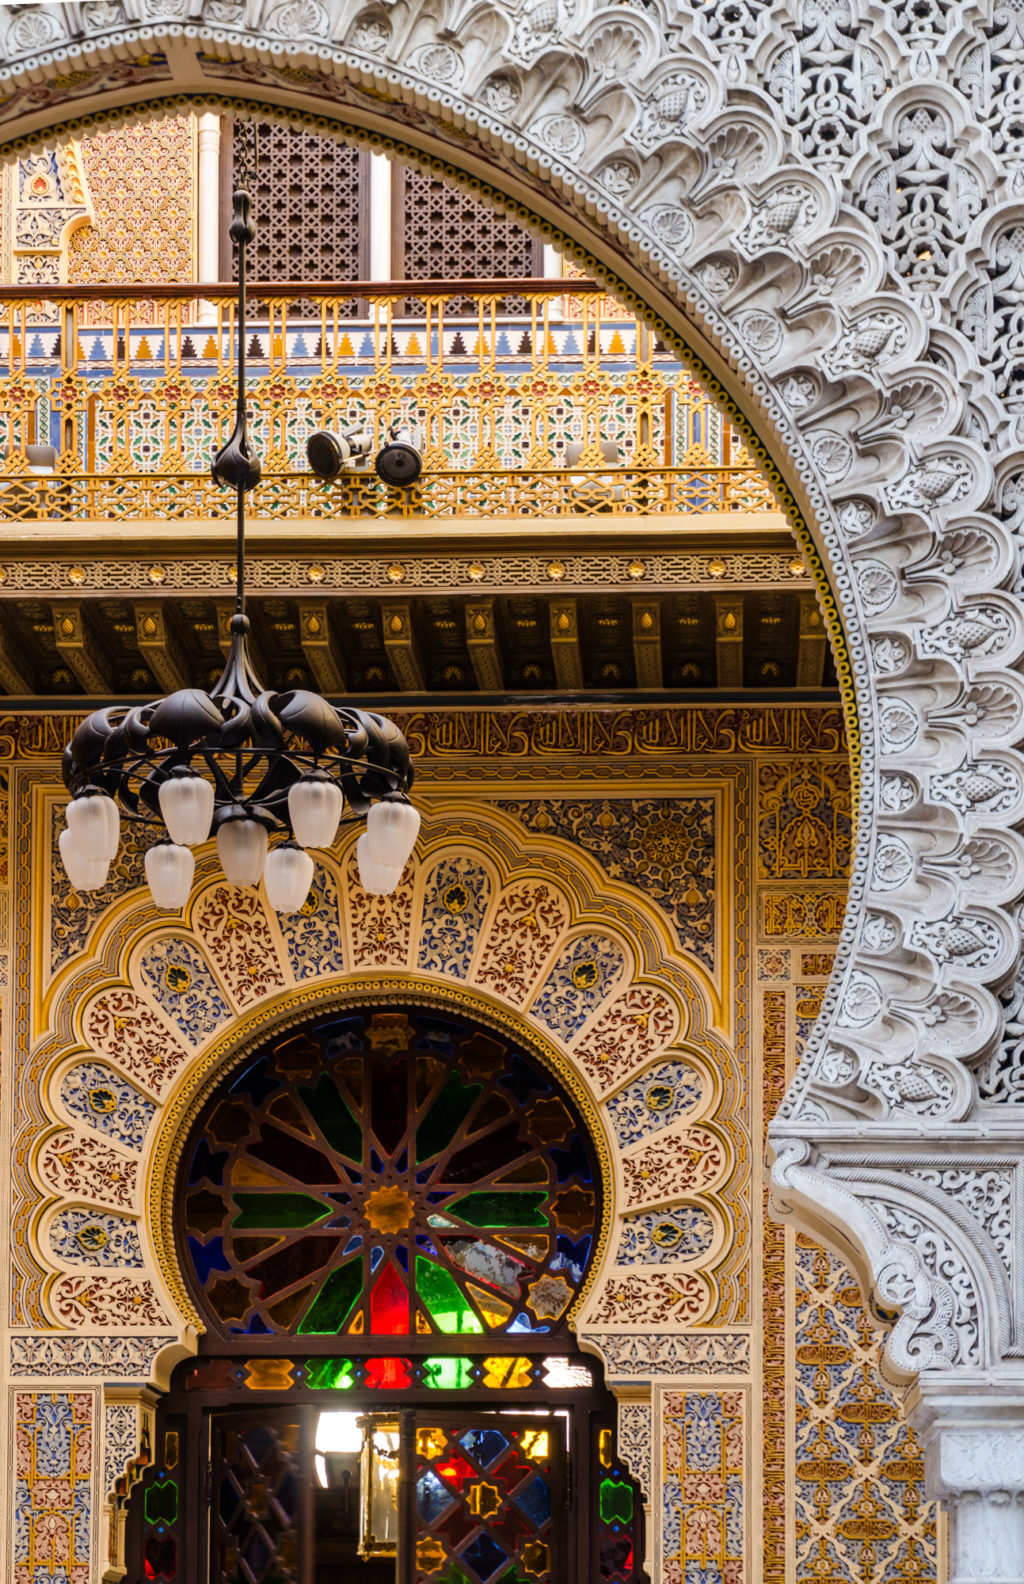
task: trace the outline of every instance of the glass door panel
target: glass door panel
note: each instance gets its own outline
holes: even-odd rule
[[[212,1422],[210,1508],[211,1584],[303,1584],[302,1564],[307,1482],[304,1469],[302,1423],[298,1415],[265,1413],[259,1416],[215,1416]]]
[[[417,1420],[414,1439],[415,1535],[410,1571],[413,1584],[553,1584],[559,1579],[558,1518],[564,1503],[564,1418],[553,1415],[515,1417],[499,1414],[453,1419]]]

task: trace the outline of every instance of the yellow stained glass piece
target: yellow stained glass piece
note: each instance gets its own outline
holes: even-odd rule
[[[496,1389],[521,1390],[531,1386],[531,1362],[529,1358],[496,1356],[483,1359],[483,1384],[486,1388]]]
[[[513,1313],[513,1307],[471,1282],[467,1282],[467,1291],[489,1327],[496,1328],[505,1324]]]
[[[549,1564],[549,1555],[548,1546],[540,1541],[532,1540],[525,1545],[520,1555],[520,1559],[524,1570],[528,1574],[539,1578],[548,1572]]]
[[[477,1517],[487,1520],[500,1511],[503,1501],[502,1494],[497,1486],[481,1479],[467,1488],[465,1497],[467,1506]]]
[[[230,1173],[230,1182],[232,1187],[265,1186],[281,1188],[282,1182],[287,1180],[274,1173],[270,1169],[257,1164],[251,1158],[243,1158],[234,1164]]]
[[[439,1570],[444,1564],[447,1555],[444,1545],[434,1537],[428,1537],[417,1542],[416,1549],[417,1568],[419,1572],[430,1575]]]
[[[431,1328],[428,1321],[421,1311],[417,1310],[416,1315],[416,1333],[430,1335],[431,1333]]]
[[[532,1461],[546,1461],[549,1455],[549,1432],[545,1430],[526,1429],[521,1433],[520,1444],[524,1455]]]
[[[445,1431],[438,1427],[422,1427],[416,1429],[416,1448],[417,1456],[431,1461],[443,1455],[447,1444],[447,1437]]]
[[[599,1431],[598,1445],[599,1459],[602,1467],[610,1468],[612,1464],[613,1448],[613,1431],[609,1428],[604,1428]]]
[[[364,1314],[361,1309],[353,1321],[348,1328],[348,1334],[362,1334],[364,1330]]]
[[[289,1359],[257,1358],[246,1361],[246,1371],[245,1386],[251,1390],[289,1390],[293,1383],[293,1365]]]

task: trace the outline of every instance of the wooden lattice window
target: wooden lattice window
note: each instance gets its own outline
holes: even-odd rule
[[[393,1012],[352,1012],[276,1040],[235,1072],[204,1106],[184,1151],[185,1183],[179,1206],[179,1242],[196,1300],[210,1328],[224,1336],[407,1336],[404,1348],[430,1352],[440,1337],[500,1335],[539,1341],[563,1330],[592,1259],[601,1219],[600,1179],[592,1144],[568,1095],[552,1074],[516,1044],[448,1014],[410,1007]]]
[[[448,183],[435,173],[404,166],[396,168],[393,179],[392,272],[396,280],[512,279],[538,277],[543,273],[543,246],[539,239],[517,222]],[[526,310],[525,299],[512,293],[501,303],[501,312],[520,313]],[[472,311],[472,299],[464,298],[445,303],[446,315]]]
[[[249,278],[254,282],[331,282],[364,280],[368,272],[369,246],[368,203],[368,152],[301,127],[274,122],[256,123],[254,202],[258,237],[248,256]],[[230,205],[235,173],[252,158],[249,123],[235,119],[227,143],[232,177],[223,183],[226,205]],[[231,248],[225,257],[225,279],[232,278],[238,266]]]

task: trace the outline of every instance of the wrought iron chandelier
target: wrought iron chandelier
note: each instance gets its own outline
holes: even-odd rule
[[[277,912],[298,912],[308,896],[314,866],[308,850],[330,847],[343,818],[367,823],[357,842],[358,875],[365,890],[385,895],[395,890],[418,835],[420,817],[407,798],[414,777],[407,744],[397,725],[378,713],[333,705],[313,691],[268,691],[256,675],[248,649],[249,620],[245,610],[245,494],[260,482],[261,469],[247,436],[245,345],[246,249],[256,237],[249,191],[235,190],[230,235],[238,250],[237,389],[235,429],[212,463],[213,480],[236,489],[236,600],[227,665],[210,692],[186,688],[142,706],[100,708],[81,723],[63,753],[63,779],[71,795],[58,847],[70,882],[80,892],[102,887],[119,846],[121,817],[158,835],[145,854],[145,871],[155,905],[164,909],[181,909],[190,894],[195,869],[193,849],[214,834],[224,875],[235,885],[256,886],[263,878],[269,903]]]

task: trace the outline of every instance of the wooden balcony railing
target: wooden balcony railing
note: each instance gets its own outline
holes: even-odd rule
[[[250,428],[265,474],[251,506],[255,518],[355,516],[587,516],[609,513],[761,512],[778,510],[771,490],[708,395],[638,319],[608,318],[607,300],[591,282],[572,282],[527,281],[514,284],[528,311],[515,317],[501,311],[509,282],[260,285],[249,289],[246,318]],[[196,286],[52,287],[30,298],[23,288],[0,288],[0,517],[18,521],[219,519],[232,509],[208,478],[210,458],[231,425],[236,327],[235,287],[217,284],[198,297]],[[322,486],[306,468],[305,440],[315,428],[368,428],[382,442],[394,421],[415,423],[423,439],[424,475],[415,491],[388,492],[371,471]],[[53,477],[28,476],[26,447],[52,443],[59,453]],[[446,317],[445,305],[469,294],[476,312]],[[601,451],[608,440],[619,448],[614,466]],[[571,443],[584,446],[569,466]]]

